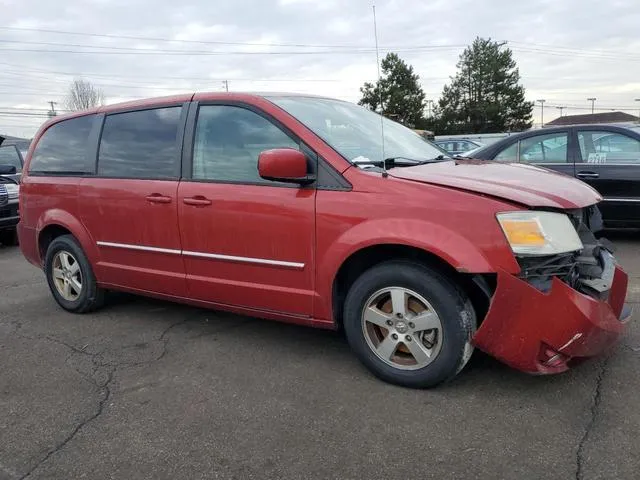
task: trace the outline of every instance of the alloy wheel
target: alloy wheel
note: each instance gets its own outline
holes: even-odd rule
[[[80,296],[83,288],[82,279],[82,273],[78,261],[72,254],[65,250],[61,250],[56,253],[53,259],[52,266],[52,275],[54,284],[59,294],[66,300],[72,302],[77,300]]]
[[[443,330],[441,321],[437,313],[430,303],[420,295],[410,289],[399,287],[387,287],[376,292],[366,301],[361,318],[363,332],[368,345],[378,358],[395,368],[406,370],[414,370],[422,368],[433,362],[440,352],[443,340]]]

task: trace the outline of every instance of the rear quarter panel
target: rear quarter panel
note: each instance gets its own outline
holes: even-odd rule
[[[93,263],[97,258],[98,253],[90,236],[80,221],[78,205],[78,193],[80,178],[74,177],[25,176],[21,185],[20,200],[21,223],[20,230],[20,239],[25,242],[23,253],[29,261],[41,265],[43,260],[38,251],[38,238],[43,229],[50,225],[58,225],[67,229],[78,239],[89,259]]]

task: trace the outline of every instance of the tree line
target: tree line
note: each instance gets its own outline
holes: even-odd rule
[[[488,39],[476,38],[474,42],[463,51],[459,58],[456,74],[444,88],[431,116],[425,116],[426,96],[419,82],[419,77],[411,66],[394,53],[388,53],[381,63],[382,73],[380,79],[374,84],[367,82],[360,89],[362,96],[359,104],[412,128],[432,130],[437,134],[492,133],[508,131],[518,131],[531,128],[534,103],[525,100],[525,89],[520,83],[520,75],[511,50],[501,43]]]

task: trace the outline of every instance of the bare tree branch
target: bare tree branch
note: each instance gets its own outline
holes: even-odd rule
[[[105,98],[103,92],[88,81],[81,79],[75,79],[71,85],[68,93],[64,100],[64,105],[66,109],[74,111],[88,109],[94,107],[103,105]]]

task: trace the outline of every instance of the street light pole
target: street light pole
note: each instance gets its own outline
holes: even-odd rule
[[[547,101],[544,99],[538,99],[537,102],[539,102],[541,106],[541,127],[544,126],[544,103]]]
[[[597,98],[593,97],[589,97],[591,98],[587,98],[587,101],[590,101],[592,104],[592,109],[591,113],[594,114],[594,105]]]
[[[562,106],[557,106],[556,108],[560,110],[560,117],[564,116],[563,115],[563,109],[566,107]]]

